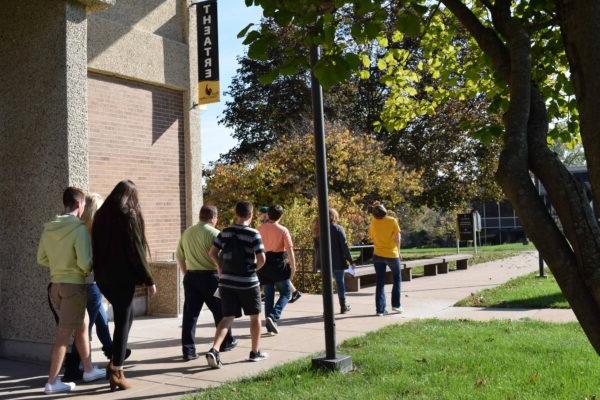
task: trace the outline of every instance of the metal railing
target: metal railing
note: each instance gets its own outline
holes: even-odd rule
[[[321,282],[320,272],[316,267],[314,260],[315,253],[314,249],[304,248],[294,249],[296,260],[296,265],[297,269],[294,283],[299,290],[309,292],[316,293],[320,292]],[[350,251],[355,264],[358,265],[365,265],[372,264],[373,254],[373,245],[359,245],[357,246],[350,246]]]
[[[316,293],[314,292],[320,292],[321,284],[320,272],[316,267],[314,260],[315,251],[311,248],[300,248],[294,250],[295,254],[297,271],[293,282],[300,291]],[[373,245],[359,245],[357,246],[350,246],[350,251],[355,264],[359,266],[364,265],[372,264],[373,254]],[[158,262],[163,261],[175,261],[175,252],[161,251],[152,253],[152,261]]]

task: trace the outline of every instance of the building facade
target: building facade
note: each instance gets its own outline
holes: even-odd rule
[[[524,241],[526,237],[525,233],[518,217],[508,200],[504,200],[500,202],[490,201],[473,203],[473,208],[478,211],[481,217],[482,226],[481,235],[481,243],[484,245],[491,245]],[[573,175],[582,185],[588,193],[588,198],[592,199],[591,192],[591,188],[586,166],[573,166],[568,168]],[[556,218],[555,213],[550,204],[547,193],[543,185],[540,185],[539,192],[545,203]]]
[[[147,234],[152,257],[158,260],[169,257],[182,230],[194,222],[201,204],[201,175],[199,113],[197,105],[197,64],[196,19],[189,0],[4,0],[0,12],[0,181],[0,318],[0,356],[47,359],[54,332],[54,322],[48,310],[46,295],[49,271],[36,265],[36,251],[43,224],[62,211],[62,190],[70,184],[106,196],[121,179],[132,179],[139,188],[147,226]]]

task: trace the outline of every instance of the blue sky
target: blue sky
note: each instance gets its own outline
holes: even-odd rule
[[[207,109],[202,111],[200,115],[200,121],[202,145],[202,161],[204,165],[216,160],[220,154],[225,153],[236,145],[236,141],[230,136],[230,130],[218,124],[228,97],[223,95],[229,86],[238,66],[236,58],[246,52],[246,47],[242,43],[242,39],[238,39],[237,34],[250,22],[258,23],[262,14],[262,9],[258,7],[246,7],[244,0],[222,0],[218,2],[219,34],[220,74],[221,96],[221,102],[207,105]]]

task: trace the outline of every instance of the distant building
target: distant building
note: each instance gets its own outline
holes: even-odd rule
[[[486,201],[488,202],[474,202],[472,207],[480,213],[482,221],[481,243],[485,245],[520,242],[524,240],[526,236],[519,219],[508,200],[504,200],[500,202]],[[586,187],[590,200],[591,198],[591,187],[588,176],[587,167],[583,166],[578,166],[574,167],[569,167],[569,171]],[[543,197],[545,204],[550,205],[545,188],[541,184],[540,195]],[[554,209],[551,210],[554,216]]]

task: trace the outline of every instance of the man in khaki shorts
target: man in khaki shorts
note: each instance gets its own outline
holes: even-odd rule
[[[37,256],[38,263],[50,269],[51,281],[50,298],[59,318],[58,326],[52,351],[48,382],[43,390],[47,394],[72,391],[76,384],[72,382],[63,382],[58,375],[62,366],[68,344],[75,332],[75,344],[84,368],[83,381],[89,382],[104,378],[105,372],[94,367],[91,362],[88,332],[88,318],[86,312],[87,293],[85,279],[91,270],[91,244],[88,231],[80,218],[85,208],[85,193],[79,189],[70,187],[63,192],[64,213],[45,225],[39,244]]]

